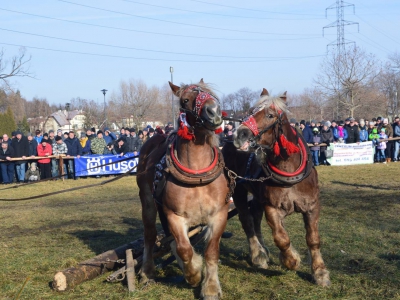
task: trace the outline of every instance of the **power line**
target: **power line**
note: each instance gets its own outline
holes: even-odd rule
[[[321,15],[313,14],[307,14],[295,13],[291,13],[285,12],[287,13],[282,12],[270,11],[256,9],[252,9],[241,7],[232,6],[219,4],[204,1],[196,0],[188,0],[190,1],[202,3],[210,5],[224,7],[237,9],[251,11],[259,12],[263,12],[275,14],[294,15],[308,15],[315,16],[319,16]]]
[[[247,16],[233,15],[216,13],[206,12],[202,12],[171,7],[157,5],[145,3],[137,1],[127,0],[121,0],[121,1],[139,4],[152,7],[155,7],[168,9],[176,11],[180,11],[193,13],[200,14],[216,16],[230,17],[237,18],[251,19],[272,20],[308,20],[323,19],[322,17],[318,18],[297,18],[293,19],[287,18],[283,18],[263,17]]]
[[[0,28],[0,30],[11,32],[15,33],[41,37],[52,39],[60,40],[70,42],[80,43],[93,45],[109,47],[121,49],[127,49],[139,51],[151,52],[168,54],[172,54],[192,56],[212,57],[219,58],[224,58],[245,59],[269,59],[272,57],[242,57],[238,56],[216,55],[212,55],[192,53],[175,52],[158,50],[139,48],[123,46],[119,46],[108,44],[91,42],[65,38],[50,36],[19,31],[4,28]],[[280,58],[279,56],[275,58]]]
[[[221,61],[189,60],[170,59],[152,58],[142,57],[124,56],[103,54],[84,52],[55,49],[51,49],[42,47],[28,46],[9,43],[0,42],[0,44],[4,45],[20,47],[57,52],[94,56],[107,57],[128,59],[141,60],[158,61],[177,62],[200,63],[251,63],[268,62],[281,61],[301,59],[310,58],[320,57],[325,56],[325,54],[321,55],[317,55],[297,57],[282,57],[277,59],[275,58],[260,60],[248,60],[238,61],[234,60],[232,61]]]
[[[181,25],[189,26],[193,27],[210,29],[217,30],[232,32],[247,33],[257,34],[264,35],[292,35],[290,36],[297,35],[308,36],[308,34],[294,34],[272,33],[258,32],[252,31],[238,30],[223,28],[200,25],[197,25],[186,23],[172,21],[164,20],[156,18],[146,17],[138,15],[123,12],[105,9],[87,5],[85,5],[77,3],[64,0],[57,0],[60,2],[93,9],[103,11],[109,12],[117,14],[123,15],[140,18],[150,20]]]
[[[296,40],[319,39],[319,36],[306,38],[307,37],[301,38],[295,38],[273,39],[264,39],[254,38],[256,39],[249,38],[247,39],[235,38],[215,37],[199,36],[181,35],[177,34],[163,33],[147,31],[131,29],[119,27],[115,27],[109,26],[99,25],[91,23],[80,22],[46,16],[29,13],[18,11],[0,8],[0,10],[10,12],[42,18],[46,19],[59,21],[88,26],[117,30],[124,31],[141,33],[158,35],[167,36],[180,37],[198,39],[220,40],[229,41],[255,41],[259,42],[266,41],[275,41]]]

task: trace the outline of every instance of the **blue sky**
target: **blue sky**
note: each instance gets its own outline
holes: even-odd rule
[[[336,11],[332,8],[325,19],[325,9],[334,4],[335,0],[304,1],[284,0],[277,1],[199,0],[172,0],[168,1],[146,0],[64,0],[44,0],[38,1],[15,0],[0,2],[0,45],[8,58],[17,53],[19,45],[26,46],[28,54],[32,55],[30,68],[37,79],[19,78],[13,80],[13,84],[29,101],[34,97],[47,98],[50,103],[63,104],[75,97],[93,99],[102,103],[103,96],[100,90],[117,91],[121,80],[138,79],[149,85],[163,86],[171,79],[170,66],[174,68],[173,83],[189,83],[204,78],[205,82],[214,84],[219,96],[233,92],[243,87],[258,91],[264,87],[274,94],[287,90],[289,94],[302,92],[304,88],[311,87],[329,43],[336,40],[336,28],[328,28],[322,37],[323,27],[336,20]],[[385,61],[389,53],[400,52],[400,1],[351,1],[355,6],[355,15],[351,7],[345,9],[345,20],[359,23],[360,33],[355,25],[345,27],[345,37]]]

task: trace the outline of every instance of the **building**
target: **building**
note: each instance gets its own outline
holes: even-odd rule
[[[60,110],[48,116],[43,125],[43,132],[47,132],[52,129],[52,130],[56,131],[60,128],[63,132],[67,132],[71,130],[75,131],[77,134],[84,130],[85,116],[82,111],[76,110],[68,111],[64,110]]]

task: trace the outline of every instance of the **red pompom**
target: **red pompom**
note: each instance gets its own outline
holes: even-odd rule
[[[222,112],[222,117],[227,117],[228,116],[227,112],[223,111]]]
[[[219,134],[223,132],[223,131],[222,127],[217,128],[214,132],[216,133],[214,134]]]
[[[277,140],[274,144],[273,150],[275,155],[275,156],[279,156],[280,154],[280,148],[278,143]]]
[[[286,137],[282,134],[281,136],[280,134],[280,141],[282,146],[286,151],[287,155],[289,156],[292,154],[300,152],[300,151],[299,147],[292,143],[293,142],[288,141]]]
[[[183,125],[178,129],[177,135],[184,139],[189,140],[193,140],[195,137],[193,133],[189,132],[188,127]]]

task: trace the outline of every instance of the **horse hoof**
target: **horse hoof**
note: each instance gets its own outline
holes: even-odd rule
[[[260,269],[268,269],[269,265],[268,267],[269,258],[268,255],[264,252],[260,252],[257,256],[252,259],[252,263],[253,267]]]
[[[219,296],[215,295],[211,296],[205,296],[204,295],[203,300],[218,300],[221,298]]]
[[[313,277],[316,284],[323,287],[329,287],[331,284],[329,273],[330,272],[325,269],[321,269],[323,270],[318,270],[314,273]]]
[[[292,255],[288,256],[284,256],[281,251],[279,257],[280,261],[283,266],[290,270],[297,270],[299,269],[301,260],[299,254],[294,250],[292,250]]]

